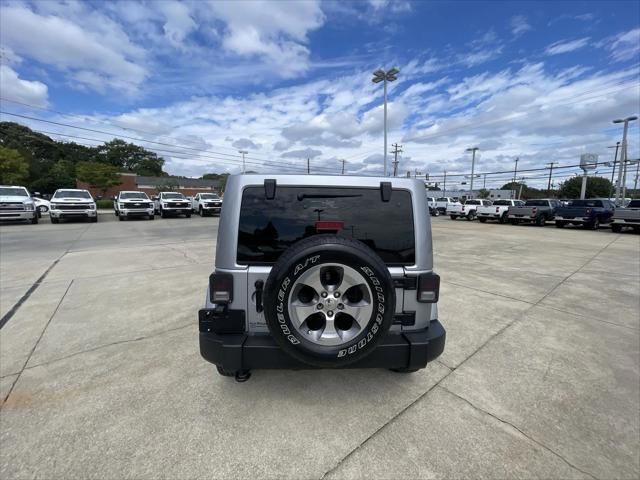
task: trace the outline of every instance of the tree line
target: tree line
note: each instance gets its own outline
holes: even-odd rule
[[[137,145],[116,138],[101,145],[91,147],[71,142],[58,141],[15,122],[0,122],[0,183],[26,186],[32,191],[51,193],[58,188],[75,188],[77,179],[101,188],[119,184],[119,172],[129,172],[147,176],[168,176],[163,169],[165,160],[157,154]]]

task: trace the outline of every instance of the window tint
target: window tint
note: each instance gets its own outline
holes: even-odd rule
[[[29,195],[26,189],[21,187],[3,187],[1,188],[0,189],[0,195],[7,196],[21,196],[28,197]]]
[[[481,205],[481,201],[479,200],[467,200],[465,203],[465,205]]]
[[[85,191],[63,190],[59,190],[54,193],[54,198],[77,198],[90,199],[91,197],[89,193]]]
[[[543,207],[545,206],[549,206],[549,201],[543,200],[527,200],[525,204],[527,206],[539,206]]]
[[[627,208],[640,208],[640,200],[631,200],[629,204],[628,203]]]
[[[198,194],[200,195],[200,199],[219,199],[218,195],[214,194],[206,193],[204,194]]]
[[[508,200],[497,200],[493,202],[493,205],[498,206],[510,206],[511,204],[512,203]]]
[[[602,207],[604,203],[600,200],[573,200],[569,202],[569,206],[578,207]]]
[[[444,197],[439,197],[441,198],[437,198],[436,201],[440,202],[444,202],[448,201],[448,198]]]
[[[240,215],[237,260],[239,264],[269,264],[275,262],[284,251],[299,240],[318,234],[333,233],[341,237],[357,239],[369,246],[389,265],[410,265],[415,263],[415,240],[411,194],[407,191],[393,190],[390,201],[382,202],[379,188],[341,188],[319,187],[313,188],[291,187],[277,187],[275,200],[265,200],[264,186],[246,188],[243,193]],[[324,230],[321,222],[342,222],[340,230]]]

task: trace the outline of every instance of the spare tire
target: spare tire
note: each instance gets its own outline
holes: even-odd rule
[[[395,307],[395,291],[392,279],[386,266],[376,253],[360,241],[331,235],[316,235],[293,245],[276,261],[265,284],[264,295],[264,313],[267,324],[274,339],[285,352],[302,362],[316,367],[340,367],[356,362],[372,352],[391,326]]]

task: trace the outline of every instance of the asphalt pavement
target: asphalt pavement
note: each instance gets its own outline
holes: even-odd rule
[[[214,260],[218,219],[197,217],[119,222],[104,213],[98,223],[73,223],[0,226],[0,416],[0,477],[4,478],[416,478],[639,478],[640,468],[640,235],[602,230],[486,224],[442,217],[432,218],[436,270],[442,277],[438,316],[448,332],[444,355],[416,374],[399,374],[383,370],[256,371],[246,384],[222,377],[199,355],[197,318]]]

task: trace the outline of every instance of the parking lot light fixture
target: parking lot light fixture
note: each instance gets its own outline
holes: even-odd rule
[[[466,149],[466,152],[472,152],[472,163],[471,176],[470,193],[473,194],[473,182],[474,178],[475,162],[476,151],[479,150],[479,147],[471,147]]]
[[[374,78],[373,76],[372,82],[377,84],[378,83],[383,82],[384,96],[384,176],[387,177],[387,82],[391,82],[397,80],[397,76],[400,70],[396,67],[393,67],[386,72],[380,68],[373,72]]]
[[[626,195],[626,186],[627,154],[627,140],[628,126],[629,122],[637,120],[638,116],[630,116],[623,119],[617,119],[612,122],[615,124],[624,123],[620,162],[620,166],[618,174],[618,180],[616,188],[616,204],[624,204],[624,199]],[[621,188],[622,186],[622,200],[620,200]]]

